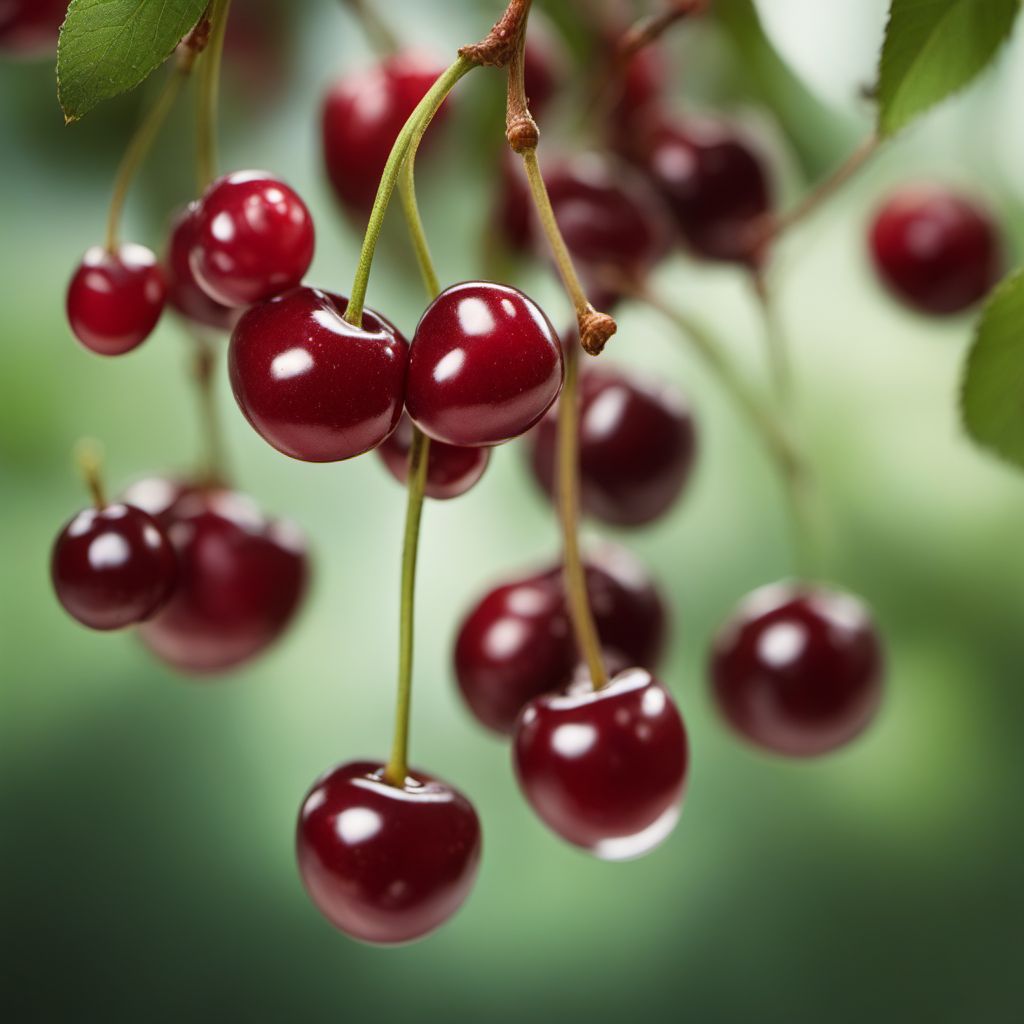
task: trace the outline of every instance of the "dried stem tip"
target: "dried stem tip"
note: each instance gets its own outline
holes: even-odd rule
[[[600,355],[608,340],[617,332],[617,324],[614,318],[608,314],[594,310],[593,306],[589,306],[578,317],[578,322],[581,345],[588,354],[594,356]]]

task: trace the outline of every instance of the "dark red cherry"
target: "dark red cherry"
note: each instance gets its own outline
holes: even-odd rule
[[[513,749],[514,765],[521,789],[537,816],[559,836],[603,859],[618,860],[644,855],[667,837],[678,819],[687,776],[688,742],[682,718],[669,692],[644,669],[632,668],[618,674],[596,692],[589,681],[577,682],[564,693],[538,697],[524,708],[516,728]]]
[[[582,375],[579,426],[579,460],[582,509],[586,514],[612,525],[635,526],[653,521],[668,511],[680,496],[690,476],[697,451],[696,430],[688,406],[674,385],[638,378],[610,367],[589,369]],[[557,404],[531,434],[531,465],[536,479],[549,495],[554,495],[557,440]]]
[[[178,212],[172,221],[167,258],[168,302],[181,315],[192,322],[221,331],[231,331],[242,312],[237,308],[224,305],[209,297],[196,281],[190,265],[190,254],[195,244],[199,203],[193,202]]]
[[[784,755],[802,757],[823,754],[846,744],[864,729],[876,713],[881,697],[884,658],[880,641],[868,610],[861,602],[848,595],[815,587],[780,584],[759,589],[745,599],[716,638],[710,662],[715,699],[723,714],[738,733],[757,746]]]
[[[507,249],[516,254],[531,253],[535,243],[535,231],[532,199],[521,158],[506,147],[502,151],[497,182],[498,187],[493,214],[495,229]]]
[[[302,286],[249,309],[236,326],[230,342],[228,365],[232,387],[240,408],[254,429],[273,447],[294,458],[311,462],[342,461],[375,448],[396,428],[403,409],[409,345],[393,325],[371,310],[364,310],[361,327],[352,326],[343,318],[349,301],[341,296]]]
[[[411,771],[401,787],[386,783],[382,766],[370,763],[353,763],[336,767],[318,779],[303,801],[298,820],[296,839],[297,862],[303,882],[315,906],[337,928],[358,941],[379,944],[399,944],[422,938],[450,919],[467,899],[477,872],[481,848],[480,824],[472,805],[457,789],[417,771]]]
[[[164,276],[152,251],[141,245],[123,243],[115,254],[100,246],[91,247],[84,255],[70,282],[66,302],[68,320],[75,335],[85,347],[98,354],[110,356],[124,354],[140,345],[155,328],[164,307],[167,291]]]
[[[367,216],[373,205],[380,179],[392,147],[406,121],[445,69],[430,57],[418,52],[402,52],[366,69],[344,76],[332,86],[325,99],[322,115],[322,133],[324,157],[330,180],[339,199],[351,213]],[[445,112],[442,106],[424,141],[429,140],[438,119]]]
[[[292,524],[267,519],[251,499],[228,490],[183,488],[179,496],[158,517],[178,557],[178,583],[170,602],[139,630],[144,643],[159,658],[178,670],[193,673],[215,673],[234,668],[262,652],[281,635],[293,618],[306,589],[308,573],[304,539]],[[158,507],[165,499],[151,482],[144,481],[128,489],[127,498],[136,495]]]
[[[699,256],[720,261],[752,262],[757,260],[758,230],[772,203],[770,180],[762,158],[736,128],[728,123],[706,119],[689,119],[684,122],[661,120],[652,130],[645,143],[648,169],[674,213],[688,246]]]
[[[59,30],[65,18],[69,0],[0,0],[0,53],[29,57],[56,53]]]
[[[247,306],[285,291],[300,283],[312,260],[316,241],[312,218],[301,198],[287,185],[267,172],[249,170],[229,174],[212,183],[202,198],[195,219],[193,241],[189,262],[195,279],[208,296],[225,306]]]
[[[168,600],[174,588],[177,572],[175,553],[163,530],[149,514],[131,505],[111,504],[101,509],[91,508],[79,513],[67,523],[56,540],[52,553],[51,576],[57,596],[65,610],[82,624],[97,630],[113,630],[136,624],[150,617]]]
[[[438,500],[447,500],[463,495],[482,478],[490,459],[490,449],[477,447],[459,447],[432,440],[429,450],[425,496]],[[412,443],[413,423],[404,413],[397,428],[376,450],[381,459],[394,478],[403,484],[407,483],[409,454]]]
[[[517,289],[496,283],[475,281],[455,285],[442,292],[426,310],[417,328],[411,347],[406,403],[411,418],[430,438],[458,446],[487,446],[502,443],[525,432],[541,418],[557,396],[563,379],[562,351],[556,332],[539,306]]]
[[[899,190],[889,198],[877,213],[871,229],[870,242],[874,265],[881,279],[895,295],[917,310],[932,315],[955,314],[969,308],[983,298],[1000,277],[1003,267],[1002,249],[998,230],[989,212],[974,201],[939,185],[915,184]]]
[[[526,94],[531,113],[535,117],[541,117],[546,111],[562,86],[568,61],[564,46],[556,31],[538,11],[530,17],[528,26],[524,66],[524,82]]]

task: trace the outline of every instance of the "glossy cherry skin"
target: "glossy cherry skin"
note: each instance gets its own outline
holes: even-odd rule
[[[541,573],[500,585],[486,594],[460,625],[454,652],[455,675],[463,698],[476,719],[494,732],[510,733],[523,706],[535,696],[563,689],[571,680],[578,658],[567,608],[561,566],[555,566]],[[640,664],[654,669],[663,653],[667,632],[667,614],[662,598],[642,567],[625,551],[608,544],[590,553],[586,567],[588,591],[601,640],[615,664]]]
[[[771,186],[764,162],[752,146],[731,124],[707,119],[691,119],[684,122],[663,120],[657,123],[644,143],[649,171],[672,210],[688,246],[698,256],[713,260],[755,263],[759,257],[759,228],[772,206]]]
[[[174,551],[162,528],[149,514],[131,505],[112,504],[100,509],[92,508],[81,511],[65,525],[54,545],[51,563],[51,576],[57,596],[65,610],[82,624],[97,630],[113,630],[136,624],[152,616],[171,596],[177,577],[177,566]]]
[[[875,716],[881,697],[884,663],[882,646],[867,608],[852,596],[815,587],[778,584],[760,589],[747,597],[718,635],[711,655],[711,674],[716,702],[729,723],[742,736],[762,749],[793,757],[815,756],[837,749],[856,737]]]
[[[69,0],[0,0],[0,53],[13,54],[26,57],[53,54],[56,50],[59,30],[65,18]]]
[[[168,300],[173,309],[187,319],[202,326],[225,332],[231,331],[241,314],[240,309],[222,304],[209,297],[196,281],[190,265],[190,254],[195,245],[199,205],[196,201],[177,212],[172,222],[167,257],[166,273],[168,285]]]
[[[140,244],[122,244],[115,255],[101,246],[91,247],[84,255],[70,282],[66,300],[66,310],[69,323],[76,337],[84,346],[97,354],[111,356],[124,354],[140,345],[154,329],[164,308],[167,292],[164,275],[153,252]]]
[[[210,298],[223,305],[244,307],[281,293],[300,283],[313,258],[315,235],[312,217],[298,194],[287,185],[267,172],[250,170],[231,173],[213,182],[202,197],[195,219],[193,241],[189,261],[195,280]]]
[[[158,518],[177,554],[178,584],[168,604],[139,630],[142,639],[151,652],[177,670],[196,674],[219,673],[240,665],[267,649],[284,631],[296,613],[306,589],[308,573],[304,539],[292,524],[268,520],[251,499],[228,490],[184,488]],[[131,487],[126,495],[158,506],[164,499],[151,482],[144,481]]]
[[[490,449],[477,447],[458,447],[431,440],[429,451],[425,495],[436,500],[448,500],[466,494],[482,477],[490,461]],[[376,450],[387,469],[396,480],[404,485],[408,477],[408,465],[414,427],[408,416],[403,414],[397,428]]]
[[[400,944],[422,938],[450,919],[467,899],[475,879],[481,852],[481,829],[473,806],[458,790],[421,772],[411,771],[400,788],[387,783],[381,765],[359,762],[338,766],[317,780],[304,800],[299,815],[296,839],[297,860],[302,880],[314,904],[335,927],[356,940],[377,944]]]
[[[371,67],[343,77],[332,86],[325,99],[322,114],[323,153],[330,181],[338,198],[351,213],[365,217],[371,210],[380,180],[391,149],[405,122],[445,68],[423,53],[408,51],[394,55]],[[424,140],[428,142],[438,121],[446,110],[442,106]]]
[[[890,197],[877,213],[871,229],[870,244],[874,265],[881,279],[895,295],[916,310],[930,315],[952,315],[968,309],[984,297],[1000,277],[1003,267],[1002,249],[998,231],[989,212],[970,199],[937,185],[919,184],[903,188]]]
[[[620,860],[644,855],[666,838],[678,820],[687,776],[688,746],[684,722],[670,694],[645,669],[633,668],[615,675],[601,690],[594,691],[589,679],[575,682],[565,693],[537,697],[526,706],[518,720],[513,745],[513,763],[522,792],[539,818],[559,836],[603,859]]]
[[[672,384],[650,381],[613,369],[591,368],[582,375],[579,426],[579,452],[581,504],[584,513],[611,525],[636,526],[651,522],[666,513],[680,497],[691,474],[697,451],[697,432],[687,404]],[[535,478],[549,495],[554,495],[557,442],[557,405],[548,413],[531,435],[531,464]]]
[[[441,293],[428,308],[419,322],[411,347],[406,404],[413,421],[432,439],[458,446],[491,446],[523,434],[542,417],[560,392],[563,376],[562,350],[556,332],[541,308],[519,290],[504,285],[477,281],[454,285]]]
[[[238,405],[254,429],[271,445],[290,457],[309,462],[334,462],[354,457],[378,446],[397,427],[404,403],[409,344],[391,323],[369,309],[364,311],[361,328],[354,327],[343,318],[349,302],[345,297],[302,286],[249,309],[236,326],[231,338],[228,361],[230,380]]]

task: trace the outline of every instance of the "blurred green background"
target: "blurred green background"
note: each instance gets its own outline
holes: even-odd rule
[[[49,545],[60,524],[86,502],[68,454],[81,434],[106,442],[110,484],[189,465],[198,447],[182,332],[170,317],[136,355],[98,359],[74,344],[62,314],[65,283],[82,250],[101,239],[113,168],[153,83],[64,130],[48,64],[0,65],[0,271],[3,384],[0,405],[0,815],[3,1014],[8,1021],[578,1020],[1005,1022],[1022,1019],[1024,697],[1021,676],[1024,558],[1021,480],[966,442],[954,408],[971,318],[935,324],[901,310],[879,290],[864,257],[865,221],[890,185],[924,175],[962,185],[990,202],[1005,225],[1011,257],[1024,237],[1023,41],[1019,32],[990,75],[903,135],[779,254],[778,293],[798,364],[805,421],[832,523],[829,574],[872,604],[891,652],[887,699],[876,725],[849,749],[819,762],[787,763],[750,752],[725,731],[709,701],[703,663],[711,634],[742,593],[789,572],[784,507],[769,465],[702,367],[657,316],[627,306],[608,357],[677,379],[700,416],[702,459],[689,496],[665,522],[619,538],[653,567],[676,610],[674,641],[662,675],[686,713],[693,747],[691,785],[681,825],[663,846],[637,863],[603,864],[558,842],[534,820],[517,793],[505,747],[480,731],[458,703],[449,662],[453,632],[468,603],[495,579],[553,555],[558,535],[514,445],[497,452],[484,483],[461,501],[427,507],[422,553],[412,760],[460,786],[475,801],[485,829],[485,858],[473,898],[449,926],[423,943],[391,951],[362,947],[333,932],[307,902],[292,860],[294,816],[310,780],[335,761],[386,755],[392,717],[402,492],[372,456],[339,466],[306,466],[273,453],[245,424],[221,382],[238,485],[309,531],[316,582],[298,626],[266,658],[217,684],[183,681],[152,661],[132,637],[91,634],[60,613],[46,576]],[[871,123],[859,87],[870,84],[885,17],[884,0],[764,0],[766,28],[814,98],[767,87],[715,26],[679,28],[671,38],[680,101],[730,110],[749,123],[772,154],[783,204],[800,194],[806,171],[840,160]],[[279,5],[278,62],[228,72],[224,98],[222,167],[268,166],[292,182],[312,206],[320,233],[311,281],[344,291],[350,283],[360,233],[335,210],[318,161],[318,100],[332,76],[371,60],[357,26],[330,0]],[[500,75],[479,71],[460,86],[457,113],[420,173],[422,206],[443,280],[479,275],[502,90]],[[747,289],[735,273],[676,258],[658,276],[664,292],[714,326],[752,373],[763,374],[761,336]],[[191,196],[191,104],[181,104],[130,200],[126,234],[159,249],[168,209]],[[405,0],[384,5],[404,38],[445,53],[485,32],[502,5],[495,0]],[[396,216],[381,246],[369,299],[410,332],[424,303]],[[561,322],[567,305],[542,265],[511,272]],[[803,139],[791,146],[764,96],[787,103],[778,113]],[[577,144],[553,120],[541,145]]]

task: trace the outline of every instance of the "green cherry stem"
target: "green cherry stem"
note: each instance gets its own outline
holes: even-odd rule
[[[218,352],[211,340],[198,331],[191,331],[194,346],[193,371],[199,410],[199,419],[202,442],[202,481],[209,486],[223,484],[228,478],[223,429],[215,389]]]
[[[219,103],[220,73],[224,40],[231,0],[211,0],[208,12],[210,36],[201,67],[197,115],[197,168],[199,192],[203,192],[216,176],[217,160],[217,126]]]
[[[76,467],[85,484],[96,509],[103,510],[108,504],[105,490],[102,479],[103,449],[99,442],[90,438],[83,438],[76,443],[73,456]]]
[[[399,40],[390,25],[380,13],[375,0],[342,0],[361,24],[364,32],[377,54],[383,57],[395,54],[399,49]]]

